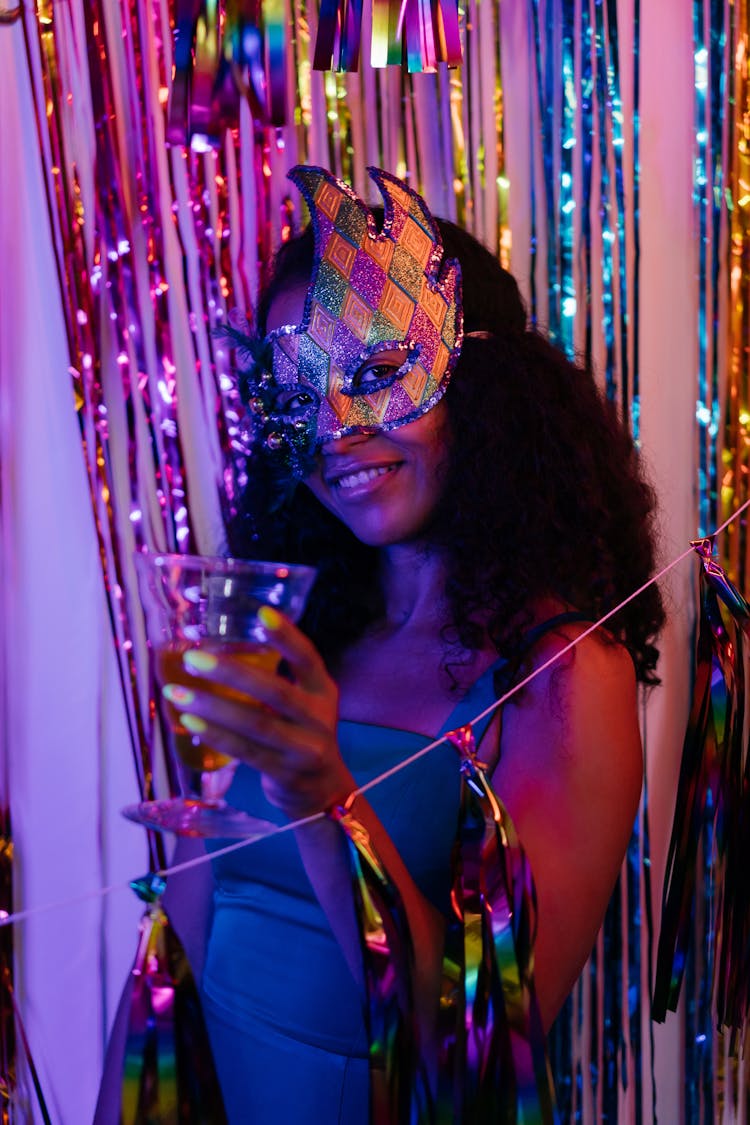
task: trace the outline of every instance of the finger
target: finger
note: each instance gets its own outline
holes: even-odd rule
[[[293,722],[307,723],[311,720],[325,722],[329,715],[327,691],[324,699],[295,682],[291,682],[276,671],[271,671],[257,663],[257,651],[211,652],[204,649],[187,650],[183,657],[183,663],[187,671],[216,686],[221,690],[238,694],[244,698],[240,702],[247,706],[259,703],[266,705]]]
[[[273,645],[288,662],[297,681],[303,684],[311,691],[321,690],[325,685],[329,677],[324,663],[318,651],[310,639],[287,618],[273,607],[264,605],[258,611],[258,618],[267,633],[269,644]]]
[[[212,751],[230,758],[237,762],[242,762],[262,772],[272,764],[273,754],[268,748],[254,745],[248,738],[246,734],[240,735],[224,727],[192,713],[185,713],[180,716],[181,725],[204,744],[210,745]]]
[[[324,733],[323,727],[309,721],[304,728],[284,716],[247,700],[235,701],[215,693],[186,689],[181,684],[164,686],[163,694],[180,713],[178,719],[189,730],[209,742],[215,749],[222,751],[222,745],[216,745],[213,737],[205,733],[208,728],[222,732],[232,739],[247,740],[275,754],[277,758],[290,758],[295,761],[304,761],[313,753],[317,743]],[[241,754],[243,760],[251,760]]]

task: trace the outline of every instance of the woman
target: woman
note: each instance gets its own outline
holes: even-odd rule
[[[591,378],[527,327],[516,284],[474,240],[449,224],[435,224],[421,200],[393,177],[373,172],[386,204],[382,231],[353,192],[319,169],[297,169],[293,174],[311,209],[312,229],[283,248],[258,314],[266,348],[243,341],[254,358],[246,382],[257,447],[244,509],[233,531],[232,552],[313,563],[320,574],[301,630],[272,611],[264,617],[269,636],[287,664],[288,676],[272,675],[227,655],[185,657],[196,682],[186,721],[212,745],[240,761],[228,800],[278,823],[344,807],[362,826],[403,903],[416,956],[413,989],[422,1055],[434,1082],[435,1026],[459,794],[458,757],[447,742],[362,795],[358,788],[483,711],[511,682],[563,654],[475,731],[493,785],[509,810],[534,872],[538,904],[535,976],[542,1022],[549,1026],[589,954],[624,854],[641,792],[642,760],[636,705],[636,682],[653,683],[662,608],[654,587],[568,651],[570,643],[651,576],[653,495],[640,477],[632,442]],[[231,1122],[363,1122],[373,1104],[362,1002],[362,954],[350,886],[347,843],[334,814],[216,861],[212,927],[203,982],[207,1017]],[[395,309],[387,326],[377,320],[382,308]],[[459,273],[463,276],[463,342]]]

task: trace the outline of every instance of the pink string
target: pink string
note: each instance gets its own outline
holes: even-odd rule
[[[550,667],[652,585],[658,582],[687,557],[695,553],[692,544],[646,582],[565,646],[470,721],[470,725],[474,725],[493,712]],[[275,828],[261,836],[240,840],[221,849],[160,870],[156,873],[165,878],[186,871],[253,844],[259,840],[295,830],[325,817],[325,812],[319,812]],[[108,886],[68,899],[50,903],[9,914],[0,911],[0,928],[51,911],[87,902],[130,887],[128,882]],[[363,794],[414,763],[448,740],[452,732],[448,732],[393,767],[352,791],[352,796]],[[712,533],[702,538],[713,539],[750,506],[750,497],[722,524]]]

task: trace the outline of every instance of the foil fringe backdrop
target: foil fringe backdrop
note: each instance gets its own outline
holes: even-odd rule
[[[123,145],[115,159],[129,155],[129,129],[140,121],[140,139],[156,153],[149,168],[160,169],[156,187],[137,167],[141,194],[131,185],[126,196],[144,203],[144,224],[152,213],[156,250],[148,262],[158,294],[158,332],[144,330],[151,348],[167,348],[161,366],[139,371],[127,349],[100,363],[110,399],[78,398],[91,475],[94,510],[112,544],[103,552],[109,563],[136,532],[175,534],[188,526],[187,514],[175,524],[183,506],[197,525],[196,538],[207,550],[222,520],[214,490],[216,480],[237,487],[228,449],[234,439],[230,393],[223,381],[223,361],[206,328],[230,300],[249,305],[272,247],[299,220],[283,179],[284,168],[302,159],[325,165],[366,191],[365,164],[383,164],[411,180],[442,213],[458,218],[490,245],[507,254],[509,235],[504,226],[501,132],[487,110],[486,86],[494,91],[493,105],[502,106],[498,49],[488,73],[479,61],[499,35],[492,5],[471,6],[464,78],[440,65],[435,75],[405,75],[397,70],[337,76],[311,73],[309,41],[315,35],[315,14],[294,7],[294,65],[288,79],[294,121],[280,131],[259,126],[243,102],[237,126],[220,148],[206,153],[167,152],[162,145],[163,109],[171,56],[166,0],[119,11],[113,3],[100,5],[110,37],[104,52],[113,89],[120,83],[119,116],[112,125]],[[62,186],[70,165],[52,160],[50,132],[59,129],[70,148],[74,145],[74,126],[89,120],[86,66],[76,57],[75,42],[80,42],[81,8],[74,3],[53,8],[58,25],[71,20],[40,63],[66,92],[40,119],[45,167],[59,169],[51,178],[51,208],[54,227],[72,231],[89,249],[93,243],[91,158],[82,153],[70,192]],[[192,458],[191,489],[179,482],[180,458],[169,464],[163,442],[192,431],[205,444],[202,414],[215,417],[219,404],[219,450],[182,442],[182,456]],[[121,353],[154,393],[144,409],[123,397],[118,360]],[[591,1075],[601,1073],[598,1054],[591,1064],[579,1053],[570,1082],[582,1097]],[[581,1038],[589,985],[585,981],[573,1001],[572,1042]],[[101,334],[107,344],[127,337],[118,324],[125,307],[111,298],[111,322]],[[38,4],[41,35],[54,35],[52,4]],[[128,573],[113,591],[116,630],[125,591],[133,586]],[[105,264],[104,287],[123,285],[119,260]],[[582,328],[586,354],[601,354],[594,323]],[[59,238],[62,261],[69,262],[77,241]],[[120,628],[118,654],[140,642]],[[114,494],[118,497],[116,537],[108,522]],[[123,672],[124,692],[135,695],[128,661]],[[74,388],[79,391],[85,372],[72,363]],[[132,53],[134,30],[150,48]],[[97,453],[98,427],[104,431],[110,447]],[[377,123],[363,134],[363,106]],[[72,294],[77,283],[74,269],[62,276]],[[582,74],[598,67],[584,51]],[[131,222],[136,245],[142,236],[137,216]],[[67,318],[86,307],[70,299]],[[592,122],[595,109],[581,101],[581,112]],[[157,298],[147,295],[146,323]],[[74,333],[84,337],[90,328],[74,323]],[[492,155],[498,156],[497,178],[491,178]],[[109,205],[115,214],[123,199],[115,195]],[[539,259],[538,292],[543,288],[543,262]],[[128,433],[127,450],[115,434]],[[74,347],[90,359],[93,350]],[[590,5],[582,16],[592,22]],[[127,165],[122,181],[131,183]]]
[[[698,440],[699,533],[705,535],[717,522],[718,508],[717,485],[717,453],[720,429],[722,388],[719,379],[722,346],[719,335],[719,313],[722,265],[721,246],[725,207],[726,141],[723,100],[728,74],[726,19],[728,8],[726,0],[693,0],[695,123],[693,196],[697,237],[698,303],[698,391],[696,416]]]
[[[695,987],[688,972],[690,943],[701,939],[692,964],[699,966],[703,980],[697,991],[701,1007],[710,1011],[710,1026],[718,1030],[718,1049],[705,1049],[701,1031],[687,1046],[697,1066],[688,1076],[686,1121],[724,1120],[726,1112],[737,1113],[741,1121],[750,1107],[750,1093],[742,1059],[750,1042],[750,900],[746,864],[750,848],[750,757],[747,739],[747,703],[750,686],[750,607],[713,555],[713,538],[693,544],[700,558],[700,620],[696,648],[696,676],[689,722],[685,740],[665,882],[653,1009],[654,1018],[660,1020],[677,1007],[683,980]],[[689,1026],[700,1015],[694,997],[690,996]]]
[[[173,0],[174,53],[168,105],[166,137],[171,144],[189,144],[199,150],[221,145],[225,130],[238,127],[241,101],[246,100],[256,121],[275,126],[283,126],[287,120],[286,59],[287,42],[284,5],[275,0],[197,0]]]
[[[696,233],[696,269],[698,280],[698,387],[696,417],[698,457],[698,527],[700,534],[739,509],[748,497],[748,467],[750,396],[748,387],[750,323],[750,165],[748,161],[750,129],[750,90],[748,86],[748,48],[750,44],[750,15],[746,0],[693,0],[695,130],[693,196]],[[727,1036],[717,1026],[716,1004],[711,991],[715,935],[711,925],[717,909],[714,861],[715,835],[709,819],[700,838],[692,939],[688,949],[685,976],[685,1013],[686,1122],[690,1125],[712,1122],[716,1113],[749,1113],[750,1085],[745,1066],[738,1060],[736,1036]],[[719,541],[720,562],[743,598],[749,587],[746,519],[736,520]]]
[[[530,157],[531,209],[531,316],[569,356],[593,366],[611,399],[617,402],[638,442],[640,422],[638,370],[638,238],[640,7],[634,2],[632,55],[622,49],[616,0],[529,0],[529,39],[533,62],[531,98],[536,126]],[[642,987],[652,935],[648,867],[650,860],[646,787],[623,868],[594,951],[550,1035],[550,1054],[555,1078],[559,1111],[562,1121],[618,1120],[625,1106],[631,1119],[640,1124],[646,1113],[656,1120],[652,1041],[642,1033],[648,1005]],[[625,112],[623,66],[632,66],[632,103]]]

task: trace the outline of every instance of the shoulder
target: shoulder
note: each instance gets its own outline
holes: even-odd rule
[[[596,628],[585,622],[567,622],[554,626],[539,638],[527,655],[523,689],[508,702],[519,708],[535,707],[551,715],[584,704],[593,690],[600,699],[603,693],[611,700],[621,698],[625,704],[633,702],[636,696],[636,677],[634,664],[626,648],[601,627]]]
[[[642,755],[638,719],[636,674],[629,652],[601,628],[590,632],[586,623],[567,623],[544,635],[530,654],[528,673],[532,677],[517,696],[511,697],[504,709],[500,767],[511,767],[514,775],[541,774],[579,790],[600,783],[599,772],[605,768],[615,784],[625,784],[636,804],[642,777]]]

